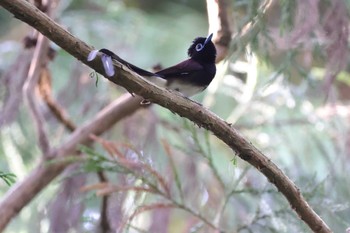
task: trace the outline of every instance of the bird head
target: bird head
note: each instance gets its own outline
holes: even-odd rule
[[[195,38],[188,50],[188,55],[193,59],[199,62],[211,63],[215,63],[216,53],[216,49],[212,41],[211,41],[213,34],[210,34],[207,38],[203,37],[199,37]]]

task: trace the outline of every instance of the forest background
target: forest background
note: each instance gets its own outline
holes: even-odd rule
[[[60,47],[41,36],[36,30],[12,16],[5,8],[6,0],[0,0],[0,30],[0,104],[0,172],[1,177],[0,228],[7,232],[151,232],[310,232],[321,225],[317,222],[311,226],[317,215],[323,220],[321,228],[324,233],[327,225],[334,232],[345,232],[350,225],[350,179],[348,175],[350,142],[349,133],[349,75],[348,70],[349,2],[345,0],[267,1],[250,0],[220,1],[179,0],[175,1],[138,0],[126,1],[29,1],[76,37],[96,48],[108,48],[131,63],[150,70],[172,65],[186,58],[187,49],[195,37],[214,32],[214,42],[218,49],[217,75],[206,91],[192,98],[227,122],[282,170],[296,185],[305,199],[317,214],[306,220],[297,216],[305,209],[291,206],[292,202],[280,188],[264,177],[264,170],[250,162],[239,149],[240,140],[236,148],[228,147],[204,126],[179,116],[171,106],[181,103],[183,97],[176,97],[168,109],[155,104],[141,106],[142,98],[132,96],[122,87],[115,85],[94,72]],[[187,111],[198,110],[208,113],[201,106]]]

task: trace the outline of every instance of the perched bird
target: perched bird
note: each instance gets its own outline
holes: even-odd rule
[[[116,60],[149,81],[154,83],[159,86],[178,91],[187,98],[203,91],[212,81],[216,73],[215,58],[216,60],[216,50],[214,45],[211,40],[213,35],[211,33],[207,38],[201,37],[195,38],[188,50],[188,55],[190,58],[178,64],[154,73],[140,68],[122,59],[108,49],[93,50],[88,57],[88,61],[94,60],[98,52],[102,53],[101,58],[106,74],[111,77],[115,74],[112,59]]]

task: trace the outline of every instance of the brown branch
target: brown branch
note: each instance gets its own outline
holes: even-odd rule
[[[102,198],[101,208],[100,219],[100,223],[101,231],[106,233],[110,231],[111,229],[110,222],[109,224],[107,211],[108,209],[108,195],[104,195]],[[104,173],[101,171],[97,173],[100,181],[101,183],[105,183],[109,181],[108,180]]]
[[[79,165],[78,163],[69,166],[65,171],[65,179],[60,181],[60,187],[58,187],[54,199],[49,201],[49,203],[47,215],[49,222],[50,227],[48,231],[54,233],[69,232],[71,228],[79,229],[78,225],[81,223],[81,216],[84,210],[84,204],[80,197],[80,189],[86,182],[87,178],[86,174],[79,174],[71,175],[78,169]]]
[[[46,67],[42,69],[39,81],[39,85],[38,86],[40,94],[46,104],[50,110],[57,120],[63,124],[68,130],[72,132],[76,129],[76,127],[72,120],[71,121],[67,113],[63,107],[54,99],[52,95],[51,82],[51,76],[50,72],[47,67]]]
[[[217,63],[223,60],[227,55],[231,40],[232,32],[231,32],[229,16],[228,11],[228,5],[229,5],[227,0],[207,0],[207,7],[209,26],[209,32],[215,34],[213,41],[217,50],[217,54],[216,61]]]
[[[38,41],[34,52],[33,59],[30,66],[28,74],[28,78],[23,87],[27,100],[30,112],[32,113],[33,120],[35,124],[38,136],[38,144],[44,155],[49,151],[49,142],[45,128],[44,119],[39,109],[38,102],[37,98],[35,94],[35,88],[39,80],[40,74],[43,66],[46,66],[47,59],[46,55],[49,47],[49,40],[41,34],[38,37]]]
[[[222,60],[224,55],[231,57],[231,61],[234,61],[238,59],[244,51],[246,47],[257,35],[262,29],[262,25],[261,21],[265,19],[274,8],[279,1],[275,0],[267,0],[261,5],[260,10],[261,14],[255,17],[253,21],[245,25],[244,29],[236,33],[230,42],[227,42],[227,38],[231,37],[230,24],[225,22],[229,17],[226,9],[228,4],[225,0],[207,0],[208,15],[210,28],[215,28],[210,30],[217,31],[217,35],[214,40],[217,51],[217,62]],[[223,75],[213,80],[210,87],[208,93],[203,101],[203,105],[209,107],[212,103],[213,97],[223,80]]]
[[[67,167],[71,162],[64,160],[64,156],[70,156],[75,154],[76,148],[79,144],[86,144],[91,143],[90,134],[98,135],[111,128],[114,124],[140,108],[139,104],[142,98],[136,97],[132,97],[128,94],[125,94],[101,110],[92,120],[76,130],[74,132],[61,146],[56,149],[51,149],[43,158],[62,158],[62,160],[50,163],[44,160],[22,181],[14,185],[2,198],[0,205],[0,232],[2,232],[11,219],[18,214],[21,209],[26,205],[45,187]]]
[[[18,90],[22,90],[24,84],[27,77],[29,68],[33,55],[33,49],[23,49],[18,55],[16,59],[9,69],[2,76],[0,85],[6,88],[6,94],[3,100],[3,104],[2,108],[0,112],[0,127],[11,123],[15,120],[21,103],[23,98],[23,93]]]
[[[39,89],[42,97],[57,120],[63,124],[68,130],[72,132],[77,128],[74,123],[70,120],[68,115],[64,109],[59,105],[52,95],[50,81],[51,79],[50,74],[47,68],[42,70],[41,76],[39,82]],[[109,196],[105,194],[102,199],[100,218],[100,225],[102,232],[109,232],[111,228],[109,223],[107,214],[108,206],[108,202]],[[101,182],[106,182],[108,181],[103,171],[96,172],[98,177]]]
[[[172,91],[161,89],[141,78],[126,67],[116,67],[118,77],[114,76],[108,79],[112,82],[124,87],[130,92],[137,94],[158,104],[190,120],[213,133],[235,151],[240,158],[248,162],[266,176],[268,180],[276,186],[289,202],[292,208],[307,225],[315,232],[332,232],[326,224],[314,211],[305,200],[299,190],[295,185],[269,158],[264,155],[248,141],[241,136],[232,126],[208,110],[194,102],[184,98]],[[73,56],[97,71],[103,74],[103,68],[101,64],[98,60],[90,63],[86,61],[86,57],[92,49],[83,42],[76,38],[66,31],[51,19],[25,0],[0,0],[0,4],[6,9],[11,12],[19,19],[29,24],[35,28]],[[0,216],[0,229],[4,227],[11,217],[21,209],[28,200],[28,196],[33,196],[42,186],[34,181],[35,187],[23,186],[24,190],[20,190],[19,194],[13,192],[21,183],[17,185],[8,193],[0,204],[1,214],[6,216]],[[58,150],[50,151],[51,154],[55,154],[59,157],[73,152],[77,143],[83,143],[88,141],[87,134],[94,130],[101,132],[101,125],[105,126],[105,122],[100,122],[91,126],[86,126],[74,132],[69,141]],[[51,178],[45,180],[46,184],[44,186],[54,178],[57,173],[52,173],[53,169],[58,170],[63,168],[59,164],[43,166],[43,164],[30,175],[29,180],[35,179],[38,174],[42,176],[46,175]],[[54,166],[54,168],[47,170],[49,166]],[[18,198],[18,195],[22,195],[24,199]],[[13,203],[14,199],[20,203]],[[100,117],[103,112],[95,117]],[[25,195],[28,193],[33,195]],[[13,214],[5,214],[9,212]],[[41,174],[44,172],[48,174]]]
[[[34,121],[38,136],[38,144],[42,151],[44,155],[49,151],[50,147],[48,137],[45,129],[44,118],[39,108],[39,104],[35,94],[35,88],[38,84],[41,72],[43,68],[47,66],[48,57],[47,56],[49,49],[49,40],[40,33],[37,38],[37,41],[32,60],[29,68],[28,75],[26,82],[24,83],[23,90],[27,99],[28,105]],[[51,11],[50,7],[51,5],[51,1],[40,1],[38,6],[46,6],[48,16],[51,16]]]

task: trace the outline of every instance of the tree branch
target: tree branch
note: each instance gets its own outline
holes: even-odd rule
[[[45,129],[44,118],[39,108],[39,104],[35,94],[35,88],[37,85],[43,68],[47,66],[48,57],[47,56],[49,49],[49,39],[45,37],[40,33],[37,38],[37,41],[32,60],[30,65],[26,82],[24,83],[23,90],[25,94],[28,103],[29,109],[32,114],[33,121],[34,121],[37,132],[38,138],[38,144],[42,151],[44,155],[50,150],[49,140]],[[52,12],[51,5],[51,1],[38,1],[38,6],[46,9],[46,13],[50,18]]]
[[[98,135],[104,132],[113,126],[118,121],[131,114],[136,110],[140,108],[140,102],[142,98],[129,96],[131,95],[126,94],[104,108],[89,122],[74,131],[68,139],[59,147],[55,149],[51,149],[43,158],[51,158],[62,159],[51,163],[47,160],[41,161],[37,167],[22,181],[14,185],[2,198],[0,205],[0,232],[2,232],[11,219],[18,214],[21,209],[26,205],[48,184],[64,170],[72,161],[63,160],[65,156],[71,156],[75,154],[77,146],[81,144],[87,144],[91,143],[90,134]]]
[[[19,53],[16,59],[12,65],[2,76],[0,85],[6,86],[6,94],[3,100],[3,104],[0,111],[0,127],[10,124],[18,118],[15,117],[19,110],[19,107],[22,101],[23,93],[17,90],[22,90],[25,81],[28,75],[29,68],[33,55],[34,50],[30,49],[23,49]]]
[[[29,70],[27,79],[23,87],[23,90],[26,96],[30,112],[32,113],[32,117],[37,131],[38,137],[38,144],[42,151],[45,156],[49,150],[49,140],[45,129],[44,118],[42,114],[39,109],[37,98],[35,94],[35,88],[38,82],[42,68],[46,65],[47,59],[46,55],[49,47],[49,40],[41,34],[38,37],[38,41],[36,46],[31,64]]]
[[[108,79],[114,83],[124,87],[130,92],[137,94],[158,104],[165,107],[181,116],[189,119],[198,125],[212,132],[220,139],[236,152],[238,156],[252,165],[268,178],[286,198],[289,202],[292,208],[307,225],[315,232],[332,232],[325,223],[313,210],[305,200],[299,190],[295,185],[276,165],[249,142],[242,137],[230,124],[224,121],[214,114],[196,103],[182,97],[172,91],[161,89],[141,78],[126,67],[116,67],[117,73],[118,74]],[[86,61],[87,56],[92,49],[83,42],[73,36],[44,14],[39,10],[25,0],[0,0],[0,5],[15,15],[15,17],[27,23],[35,28],[69,53],[98,72],[103,74],[103,69],[101,63],[97,60],[91,63]],[[73,152],[77,144],[88,141],[87,130],[91,132],[91,128],[87,127],[83,127],[82,129],[75,132],[59,153],[65,155]],[[0,205],[2,212],[13,211],[19,211],[23,206],[19,206],[14,203],[8,203],[11,195],[17,194],[9,191]],[[48,182],[53,179],[52,172],[46,168],[52,166],[56,169],[62,169],[62,165],[56,165],[44,166],[43,164],[35,170],[39,173],[45,172],[52,178],[45,181]],[[30,192],[36,191],[37,187],[25,187]],[[0,218],[2,224],[6,223],[1,216]],[[8,207],[12,208],[16,205],[17,209],[9,209]],[[53,151],[50,153],[58,153]]]
[[[49,76],[49,72],[46,68],[41,71],[46,73],[42,74],[40,86],[41,90],[40,91],[43,98],[46,103],[55,117],[60,122],[71,132],[72,132],[77,128],[74,124],[69,118],[66,112],[55,100],[52,96],[51,89],[48,85],[47,81],[43,81],[51,79]],[[108,202],[109,196],[105,194],[102,198],[102,201],[100,213],[100,226],[102,232],[109,232],[111,228],[109,222],[107,213],[108,207]],[[102,182],[106,182],[108,181],[103,171],[98,171],[97,175],[101,183]],[[65,183],[63,186],[70,186]],[[139,107],[136,104],[135,107]],[[68,178],[72,180],[72,177]],[[55,200],[58,202],[60,201]]]
[[[216,62],[222,61],[223,59],[227,57],[228,51],[230,45],[232,32],[231,32],[229,16],[228,11],[228,5],[229,5],[227,0],[207,0],[207,9],[209,25],[209,32],[215,32],[215,35],[213,41],[217,50]]]
[[[68,114],[65,110],[55,99],[52,94],[51,85],[51,76],[50,72],[47,67],[46,67],[42,69],[41,76],[39,80],[39,88],[40,94],[42,98],[56,119],[64,125],[68,131],[73,132],[76,128],[76,127],[72,120],[69,118]]]

